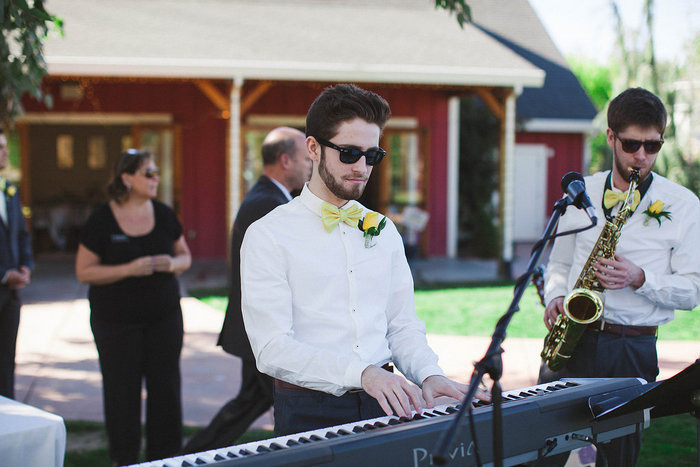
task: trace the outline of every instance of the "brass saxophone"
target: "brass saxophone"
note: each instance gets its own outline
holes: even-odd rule
[[[603,295],[604,289],[594,275],[594,265],[599,257],[613,259],[622,228],[633,212],[632,206],[634,193],[638,184],[640,175],[638,168],[631,168],[629,178],[630,182],[624,203],[614,220],[606,222],[592,251],[587,260],[572,291],[564,299],[564,314],[560,314],[546,337],[541,356],[552,371],[558,371],[565,367],[587,325],[599,319],[603,310]]]

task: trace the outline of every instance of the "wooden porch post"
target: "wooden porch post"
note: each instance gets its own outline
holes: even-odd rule
[[[458,236],[459,189],[459,151],[460,129],[460,99],[457,97],[451,97],[448,102],[448,133],[447,162],[447,208],[446,253],[447,257],[452,258],[457,258]]]
[[[227,230],[231,228],[234,219],[241,202],[240,195],[241,191],[240,187],[241,149],[241,93],[244,80],[242,76],[236,76],[233,81],[233,86],[231,90],[230,101],[229,137],[228,154],[228,179],[227,214],[226,218],[227,226]]]

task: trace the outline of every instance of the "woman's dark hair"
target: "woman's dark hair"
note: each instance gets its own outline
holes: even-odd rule
[[[112,179],[107,186],[107,192],[110,198],[119,203],[123,202],[127,198],[130,189],[125,186],[121,177],[123,173],[133,174],[148,160],[153,158],[153,154],[145,150],[129,149],[118,156],[113,169]]]
[[[359,118],[369,123],[377,124],[382,131],[391,114],[390,107],[384,98],[374,93],[360,88],[351,84],[339,84],[327,88],[319,95],[310,107],[306,119],[306,135],[330,140],[335,136],[341,123]]]
[[[617,133],[621,132],[632,125],[637,125],[643,128],[654,128],[663,136],[666,127],[667,119],[667,113],[663,104],[659,98],[648,90],[638,87],[625,90],[610,102],[607,113],[608,127]]]

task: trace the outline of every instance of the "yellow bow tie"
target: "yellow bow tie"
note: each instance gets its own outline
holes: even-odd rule
[[[346,209],[340,209],[330,203],[324,202],[321,207],[321,216],[324,227],[330,233],[341,221],[351,226],[357,226],[363,210],[356,204]]]
[[[603,204],[606,209],[610,209],[620,202],[625,202],[626,192],[618,192],[608,189],[606,189],[604,193]],[[641,196],[639,191],[636,189],[633,195],[632,208],[634,211],[638,205],[640,201]]]

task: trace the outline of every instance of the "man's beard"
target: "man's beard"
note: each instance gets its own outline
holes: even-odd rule
[[[326,166],[325,154],[324,147],[321,152],[321,156],[319,164],[319,174],[329,191],[338,198],[344,200],[355,200],[359,199],[363,192],[366,185],[366,183],[359,185],[353,185],[348,188],[344,187],[341,180],[336,179],[328,170]]]
[[[617,152],[617,148],[613,148],[613,163],[615,166],[617,171],[624,180],[628,183],[630,182],[630,172],[629,168],[625,168],[621,160],[618,156]],[[639,182],[643,181],[650,174],[650,170],[644,173],[640,167],[640,177]]]

